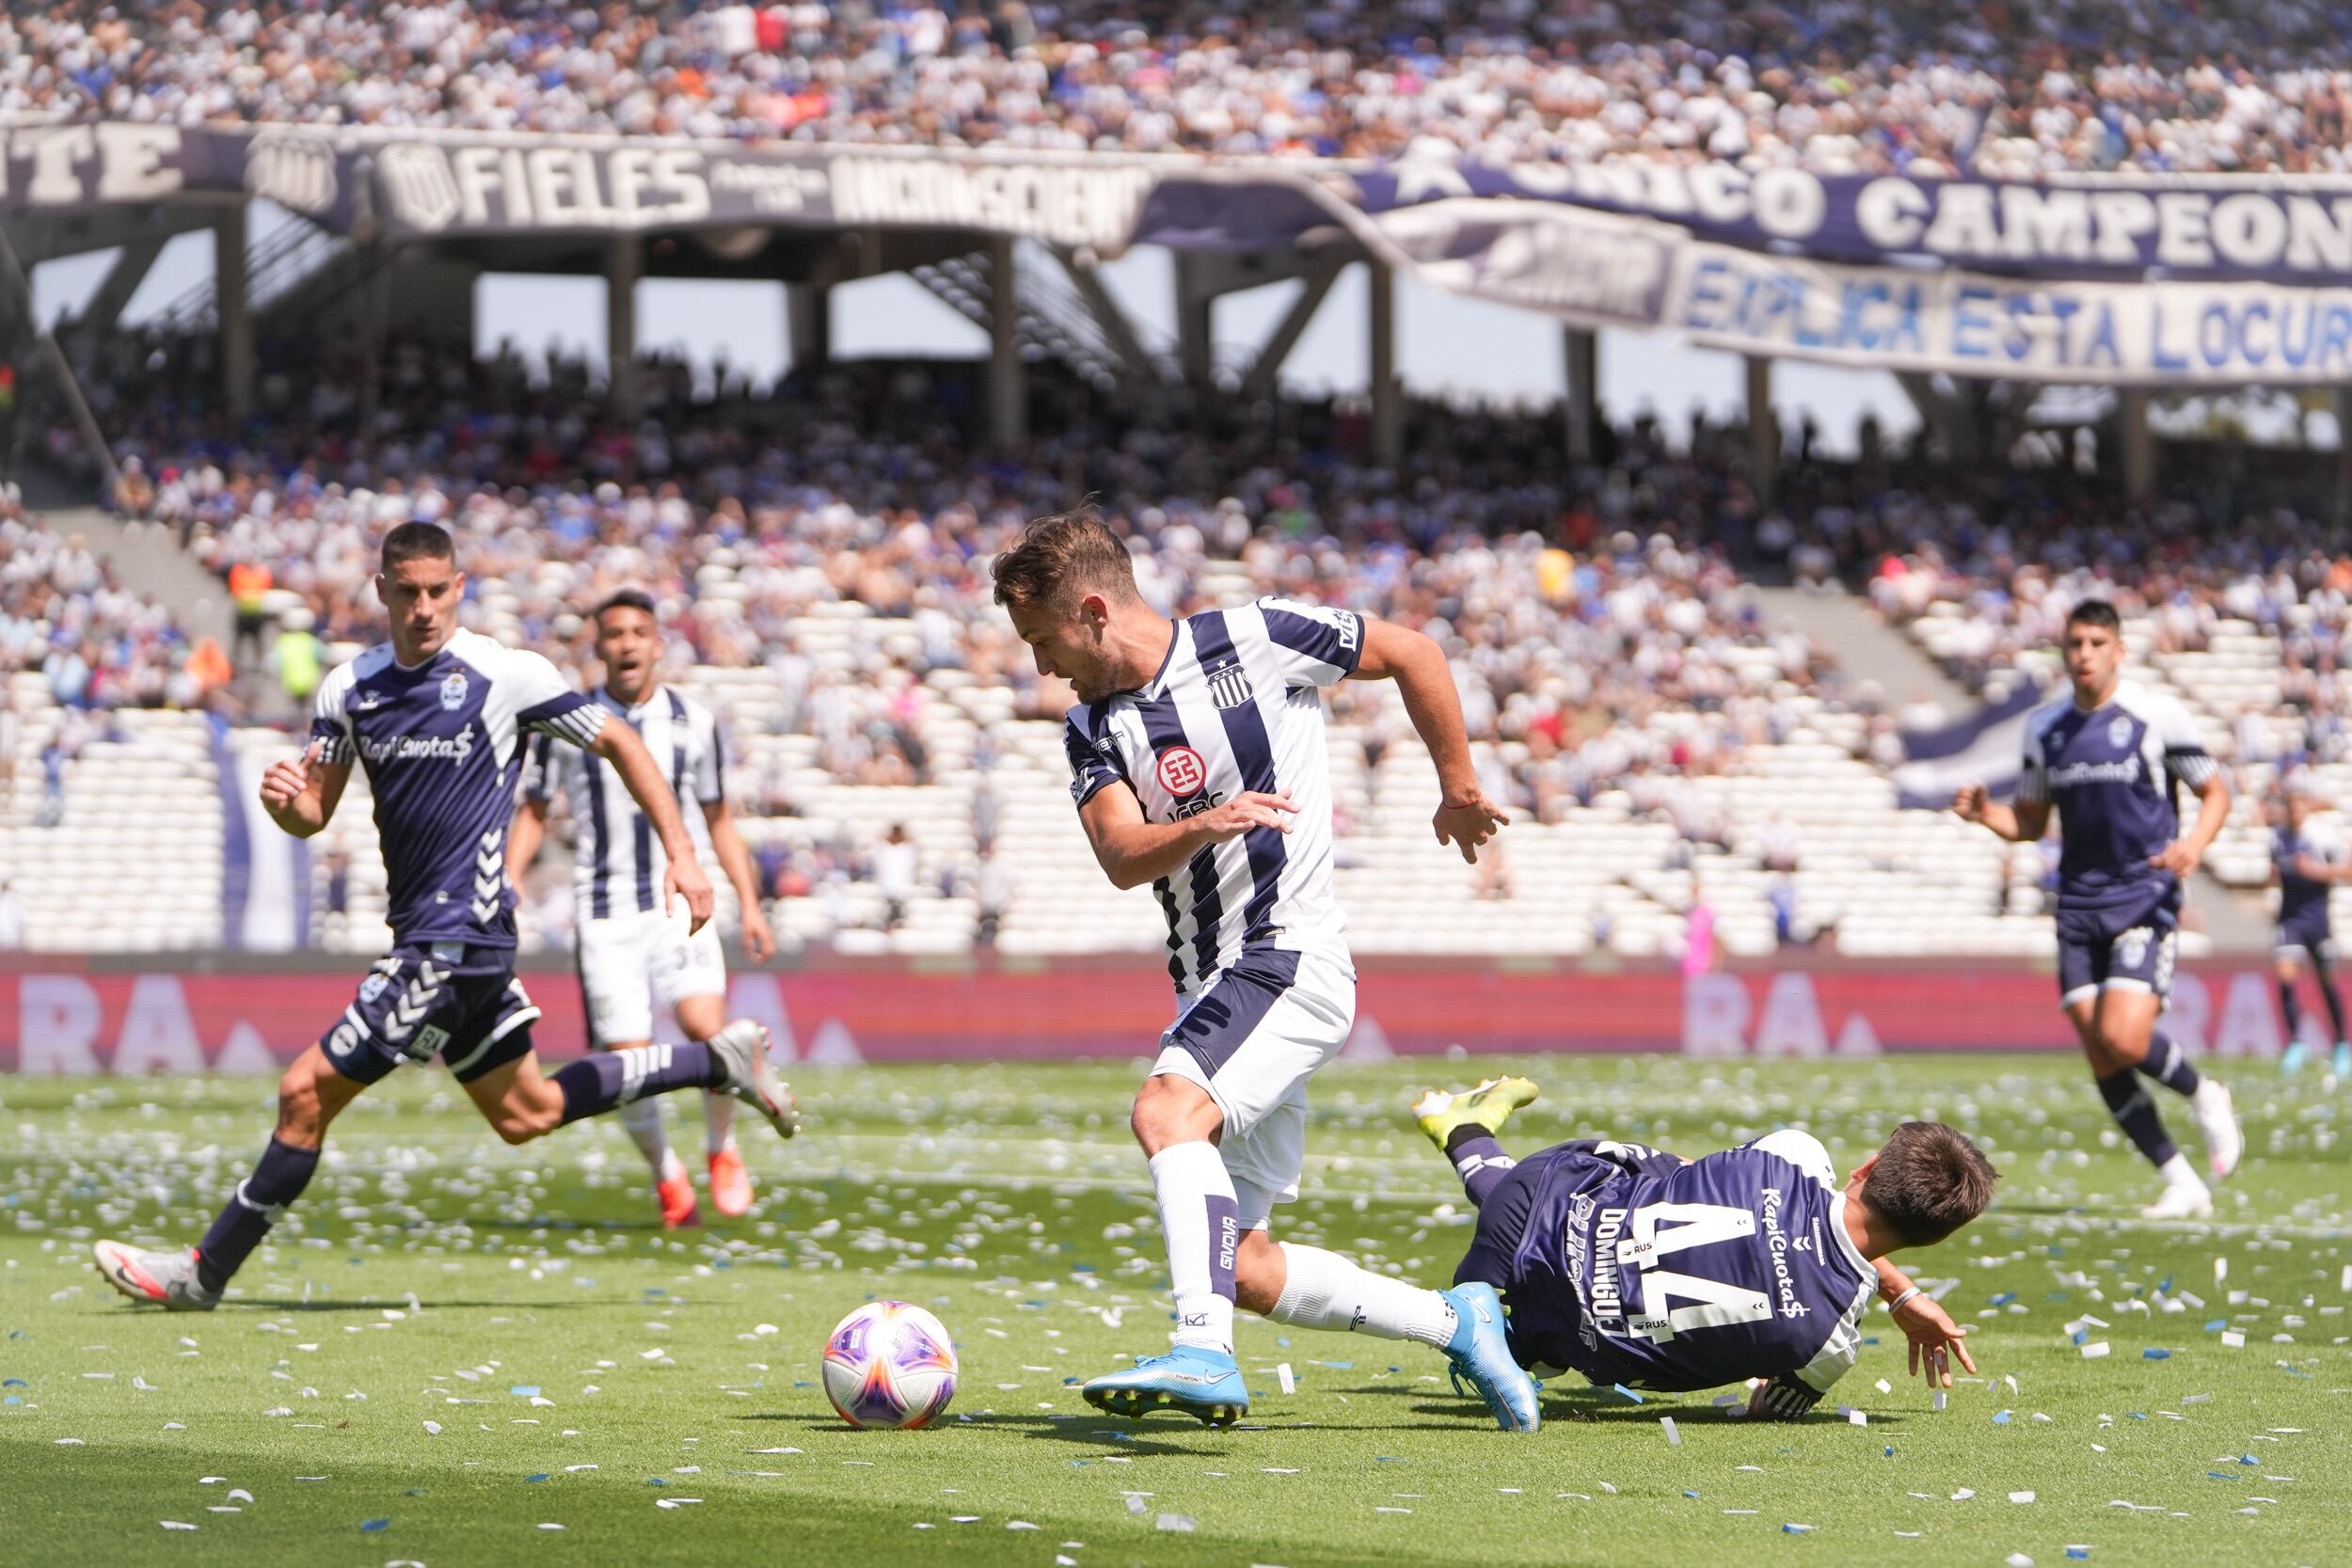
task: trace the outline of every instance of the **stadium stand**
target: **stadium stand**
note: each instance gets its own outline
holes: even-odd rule
[[[1401,0],[1340,8],[1286,4],[1240,8],[1163,0],[1104,8],[1004,0],[983,7],[799,3],[591,8],[539,0],[313,8],[263,4],[108,6],[63,0],[0,18],[0,116],[199,121],[214,119],[824,141],[1350,158],[1475,154],[1495,161],[1716,158],[1861,172],[2034,174],[2063,170],[2342,171],[2351,77],[2319,63],[2341,37],[2338,12],[2314,3],[2165,7],[2131,0],[1943,8],[1614,3],[1567,8]]]

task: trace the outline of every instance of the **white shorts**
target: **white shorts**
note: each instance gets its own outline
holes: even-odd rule
[[[1296,1199],[1304,1163],[1308,1077],[1339,1053],[1351,1034],[1355,1013],[1355,977],[1351,967],[1318,955],[1258,948],[1219,975],[1166,1033],[1152,1076],[1173,1075],[1194,1082],[1209,1093],[1224,1116],[1220,1152],[1235,1189],[1243,1229],[1264,1229],[1274,1205]]]
[[[615,1043],[654,1039],[656,1007],[668,1014],[684,998],[726,994],[726,975],[715,921],[689,935],[690,917],[682,911],[673,916],[655,910],[580,922],[577,958],[592,1046],[601,1049]]]

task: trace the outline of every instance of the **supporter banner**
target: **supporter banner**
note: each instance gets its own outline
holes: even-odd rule
[[[1867,1058],[1884,1053],[2077,1050],[2051,975],[2023,967],[1819,966],[1682,976],[1661,970],[1609,974],[1367,964],[1361,977],[1353,1057],[1439,1053],[1456,1043],[1475,1052],[1676,1053],[1712,1057]],[[763,1021],[787,1059],[818,1063],[1142,1056],[1153,1053],[1170,1010],[1165,968],[1142,960],[1028,972],[866,967],[736,975],[730,1008]],[[357,976],[324,972],[204,974],[160,968],[136,974],[71,967],[0,974],[0,1070],[29,1074],[273,1073],[342,1016]],[[2180,974],[2167,1029],[2196,1052],[2227,1058],[2276,1056],[2283,1041],[2268,974],[2259,964],[2195,966]],[[566,971],[525,975],[544,1016],[533,1035],[543,1055],[570,1057],[586,1047],[577,988]]]
[[[625,231],[661,229],[879,225],[967,230],[1110,249],[1124,245],[1156,174],[1151,166],[1110,158],[1048,162],[977,155],[913,155],[851,149],[740,149],[631,143],[595,145],[557,141],[455,142],[436,138],[388,142],[372,150],[377,214],[387,233],[414,237],[542,231]]]
[[[2074,176],[2041,182],[1818,174],[1790,166],[1752,171],[1720,161],[1686,166],[1629,160],[1580,166],[1409,161],[1347,177],[1351,203],[1375,215],[1433,200],[1465,198],[1541,199],[1660,218],[1700,237],[1752,247],[1797,248],[1819,259],[1866,262],[1917,256],[1974,270],[2046,277],[2229,278],[2309,283],[2352,283],[2352,181],[2243,176],[2170,179]]]
[[[81,209],[135,205],[191,198],[262,197],[341,231],[357,220],[358,154],[326,132],[295,127],[230,132],[147,123],[98,122],[0,128],[0,210]]]
[[[1963,719],[1934,729],[1906,730],[1903,735],[1906,760],[1893,770],[1901,808],[1941,810],[1950,805],[1958,789],[1971,784],[1984,784],[1993,797],[2006,801],[2014,792],[2022,775],[2026,723],[2042,700],[2040,689],[2026,681],[2001,702],[1988,705]]]

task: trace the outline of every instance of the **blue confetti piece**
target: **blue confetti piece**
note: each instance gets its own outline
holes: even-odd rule
[[[2013,1414],[2009,1410],[2004,1409],[1996,1412],[1992,1418],[1993,1424],[1999,1426],[2005,1426],[2011,1423]]]
[[[1883,1449],[1883,1455],[1890,1458],[1895,1455],[1895,1450],[1892,1446],[1888,1446]]]
[[[30,1385],[23,1378],[10,1377],[0,1381],[0,1386],[8,1386],[26,1387]]]
[[[2142,1359],[2153,1360],[2163,1360],[2171,1358],[2172,1353],[2169,1349],[2155,1347],[2142,1349]]]
[[[2145,1422],[2148,1418],[2144,1413],[2131,1411],[2126,1413],[2129,1418]]]
[[[390,1523],[389,1518],[380,1518],[362,1522],[360,1528],[363,1533],[379,1533],[388,1529]]]
[[[1686,1498],[1698,1499],[1700,1495],[1697,1491],[1686,1489],[1683,1493]]]
[[[658,1477],[654,1478],[648,1478],[645,1483],[650,1485],[660,1486],[667,1484],[666,1480],[662,1478]]]
[[[2243,1465],[2255,1465],[2260,1463],[2255,1456],[2249,1454],[2241,1456],[2238,1462]]]
[[[1810,1533],[1815,1528],[1809,1525],[1791,1523],[1785,1523],[1782,1528],[1783,1533],[1793,1534]]]
[[[550,1479],[549,1473],[536,1473],[524,1477],[525,1483],[532,1483],[545,1481]]]
[[[2079,1560],[2086,1559],[2090,1555],[2088,1547],[2068,1547],[2065,1554],[2068,1559]]]
[[[11,1394],[0,1399],[0,1404],[10,1405],[20,1405],[24,1402],[22,1397]]]
[[[2010,1291],[2004,1291],[1992,1296],[1990,1304],[1994,1307],[2004,1307],[2014,1302],[2017,1298],[2016,1292]]]
[[[2174,1276],[2168,1275],[2165,1278],[2157,1287],[2157,1292],[2169,1294],[2172,1291]]]
[[[518,1397],[535,1397],[541,1394],[541,1387],[537,1386],[528,1386],[518,1385],[510,1387],[510,1394]]]
[[[2088,1330],[2078,1330],[2070,1337],[2072,1343],[2077,1346],[2085,1344],[2088,1339]]]
[[[2208,1479],[2226,1480],[2234,1480],[2239,1479],[2236,1475],[2229,1473],[2209,1470],[2206,1474]]]
[[[1638,1404],[1645,1403],[1645,1396],[1621,1383],[1617,1383],[1613,1386],[1615,1392],[1631,1402]]]
[[[2211,1321],[2204,1324],[2204,1330],[2209,1333],[2226,1329],[2228,1325],[2228,1320],[2224,1318]]]
[[[1409,1460],[1402,1457],[1387,1456],[1375,1456],[1375,1463],[1391,1463],[1410,1464]]]

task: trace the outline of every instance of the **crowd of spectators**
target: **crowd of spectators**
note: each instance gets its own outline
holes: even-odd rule
[[[1476,155],[1496,161],[1714,158],[1851,171],[2030,175],[2058,170],[2342,171],[2352,75],[2340,58],[2345,11],[2318,0],[2073,0],[1869,7],[1842,0],[1482,2],[1374,0],[1232,7],[1184,0],[1134,0],[1117,7],[1035,0],[780,0],[774,4],[432,3],[352,7],[262,1],[52,0],[0,17],[0,116],[333,123],[812,141],[1343,158]]]

